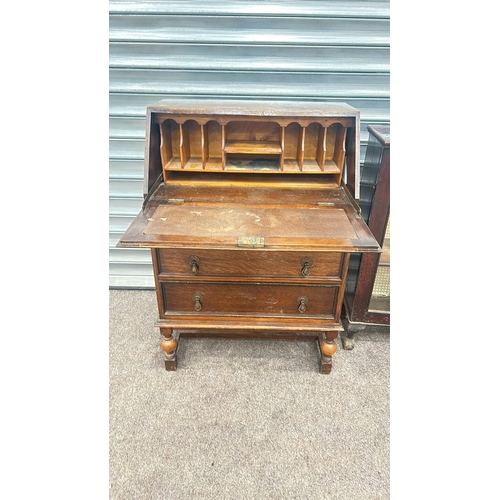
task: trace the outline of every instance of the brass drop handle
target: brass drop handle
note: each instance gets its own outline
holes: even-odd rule
[[[202,308],[202,298],[200,294],[196,294],[192,297],[194,304],[194,308],[196,311],[200,311]]]
[[[188,262],[190,266],[192,274],[197,275],[199,271],[199,267],[200,261],[198,257],[194,256],[190,256],[188,260]]]
[[[308,298],[304,296],[302,296],[298,298],[297,301],[299,304],[298,310],[300,313],[304,313],[306,310],[306,305],[308,301]]]
[[[303,277],[309,276],[310,272],[310,269],[312,265],[312,259],[311,259],[307,257],[301,260],[302,270],[301,272]]]

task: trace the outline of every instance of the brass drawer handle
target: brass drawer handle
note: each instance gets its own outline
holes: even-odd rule
[[[303,277],[309,276],[310,272],[310,269],[312,265],[312,259],[311,259],[307,257],[301,260],[302,270],[301,272]]]
[[[300,313],[304,313],[306,310],[306,305],[308,301],[308,298],[304,296],[302,296],[298,298],[297,301],[299,304],[298,310]]]
[[[200,261],[198,257],[194,256],[190,256],[188,260],[189,266],[190,264],[192,274],[197,275],[199,271],[199,267]]]
[[[197,311],[201,311],[202,307],[202,298],[200,294],[196,294],[192,297],[194,304],[194,309]]]

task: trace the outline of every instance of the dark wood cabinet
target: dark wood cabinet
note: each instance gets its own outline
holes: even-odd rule
[[[163,337],[160,344],[165,354],[165,365],[168,370],[176,370],[176,350],[182,336],[258,337],[313,340],[318,342],[320,373],[330,373],[336,347],[335,340],[342,329],[341,313],[350,254],[356,252],[379,254],[380,247],[361,216],[355,201],[359,188],[359,111],[343,103],[314,102],[169,100],[147,108],[144,193],[143,208],[120,240],[119,247],[151,247],[159,316],[157,324]]]
[[[370,195],[366,198],[365,214],[364,218],[370,230],[382,249],[382,253],[361,254],[353,293],[348,290],[344,296],[344,321],[346,334],[343,338],[344,348],[352,349],[354,345],[354,337],[356,333],[371,326],[382,325],[389,326],[390,322],[390,146],[390,126],[368,126],[369,138],[361,180],[362,184]]]

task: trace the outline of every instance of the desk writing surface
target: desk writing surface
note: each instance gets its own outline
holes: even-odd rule
[[[316,240],[354,239],[357,235],[344,211],[339,208],[301,208],[279,207],[247,207],[235,204],[212,206],[184,203],[159,205],[145,227],[142,234],[158,236],[165,242],[170,241],[174,242],[188,238],[193,242],[201,243],[210,238],[224,239],[229,244],[236,244],[239,237],[263,237],[265,241],[287,240],[289,244],[307,239],[312,247]]]
[[[373,240],[368,237],[362,219],[342,195],[334,192],[330,198],[319,198],[334,200],[313,205],[311,200],[290,195],[279,203],[275,200],[262,195],[254,198],[259,202],[248,203],[249,196],[245,197],[247,203],[235,202],[206,202],[202,189],[196,190],[196,196],[191,195],[195,191],[187,186],[181,191],[174,191],[179,198],[169,198],[165,188],[159,189],[157,195],[152,197],[121,240],[120,247],[155,247],[192,244],[193,246],[235,248],[240,238],[264,238],[264,248],[299,248],[334,249],[338,251],[354,251],[359,248],[365,251],[380,251],[373,244]]]

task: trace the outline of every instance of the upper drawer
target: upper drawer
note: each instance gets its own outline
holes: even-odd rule
[[[160,276],[199,277],[229,276],[246,278],[255,277],[316,278],[340,278],[341,273],[342,253],[328,252],[276,252],[256,249],[248,250],[239,249],[231,250],[212,250],[186,249],[158,249],[158,271]]]

